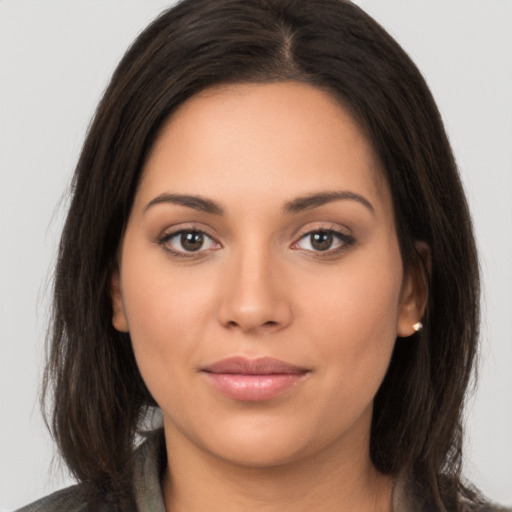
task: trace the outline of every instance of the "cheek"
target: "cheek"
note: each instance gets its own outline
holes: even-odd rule
[[[303,304],[309,337],[316,340],[315,344],[318,360],[331,362],[326,369],[329,374],[328,378],[333,387],[346,398],[359,396],[363,392],[368,400],[372,399],[385,375],[396,339],[402,278],[401,260],[398,250],[391,252],[388,259],[378,255],[363,261],[359,260],[353,265],[346,265],[341,272],[332,276],[328,283],[330,285],[322,290],[311,283],[306,287],[309,291]]]
[[[148,387],[158,401],[159,390],[166,388],[173,389],[177,382],[194,363],[194,356],[212,318],[212,287],[206,279],[203,286],[193,286],[186,271],[175,272],[161,255],[148,254],[129,247],[125,252],[127,256],[123,260],[121,273],[123,302],[131,339],[139,369]],[[138,254],[137,258],[130,258],[134,254]]]

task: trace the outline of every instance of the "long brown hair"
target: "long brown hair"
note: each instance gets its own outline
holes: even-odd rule
[[[479,316],[479,283],[477,258],[469,213],[452,152],[438,111],[424,79],[411,60],[386,31],[353,3],[341,0],[184,0],[158,17],[135,41],[117,68],[94,116],[74,175],[72,201],[60,244],[55,280],[53,317],[44,395],[53,398],[51,427],[65,461],[78,479],[97,494],[122,488],[123,478],[128,478],[135,437],[149,406],[155,405],[139,374],[128,336],[115,331],[111,323],[112,311],[109,293],[109,279],[146,156],[164,122],[181,103],[207,87],[222,83],[298,80],[331,92],[360,123],[379,156],[393,199],[398,235],[405,267],[417,260],[413,242],[421,240],[430,246],[429,299],[424,331],[406,340],[397,339],[389,369],[375,400],[370,449],[373,463],[380,472],[394,475],[407,469],[421,492],[437,510],[458,510],[457,495],[472,495],[461,483],[462,428],[461,413],[476,354]]]

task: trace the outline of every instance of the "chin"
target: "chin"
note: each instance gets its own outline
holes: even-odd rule
[[[266,438],[259,440],[252,437],[248,437],[241,439],[231,439],[225,444],[216,443],[211,451],[212,455],[229,463],[242,467],[257,469],[266,469],[285,465],[299,460],[307,455],[307,451],[306,447],[299,445],[296,438],[290,438],[284,439],[284,435],[273,439]]]
[[[328,446],[338,441],[339,430],[328,428],[323,432],[299,418],[290,415],[286,418],[265,417],[254,418],[240,417],[225,423],[220,422],[198,441],[206,451],[217,458],[242,467],[261,469],[281,466],[303,460],[320,453]]]

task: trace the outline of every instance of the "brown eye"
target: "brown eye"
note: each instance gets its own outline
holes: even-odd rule
[[[201,231],[191,230],[182,230],[164,235],[159,241],[159,244],[162,245],[165,250],[175,255],[183,256],[192,255],[192,253],[201,253],[210,250],[220,248],[219,244],[207,234]]]
[[[323,253],[334,254],[338,249],[341,250],[347,246],[352,245],[355,241],[353,237],[340,231],[328,229],[319,229],[305,234],[296,242],[292,246],[292,248],[318,253]]]
[[[308,235],[312,238],[310,238],[311,247],[318,251],[324,251],[329,249],[332,247],[334,239],[332,232],[319,231]]]
[[[204,234],[200,232],[182,232],[180,239],[181,245],[185,251],[195,252],[202,248],[204,241]]]

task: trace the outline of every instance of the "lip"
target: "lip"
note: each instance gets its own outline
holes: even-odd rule
[[[308,369],[300,367],[269,357],[263,357],[252,359],[237,356],[221,360],[201,369],[208,381],[217,391],[230,398],[241,401],[249,401],[253,402],[269,400],[298,384],[309,373]]]

